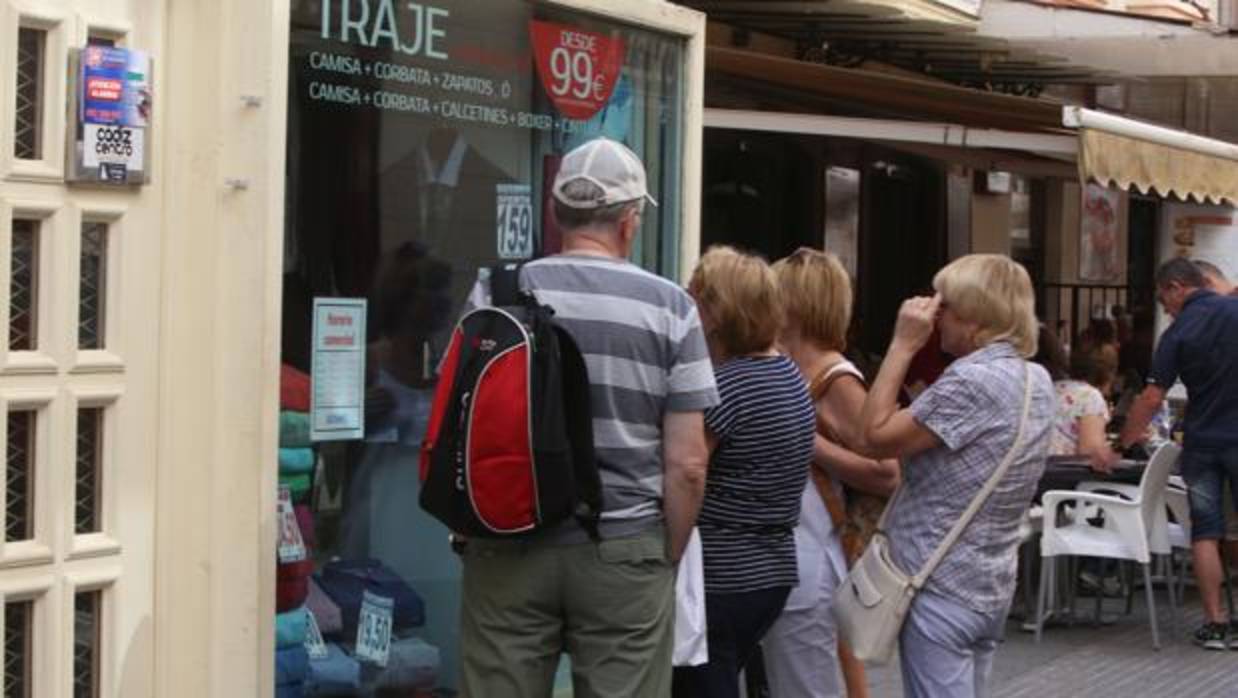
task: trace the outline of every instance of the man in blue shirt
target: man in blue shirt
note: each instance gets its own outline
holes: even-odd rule
[[[1180,471],[1187,484],[1190,505],[1193,564],[1206,615],[1204,625],[1195,633],[1195,642],[1209,649],[1238,649],[1238,627],[1232,628],[1221,603],[1221,562],[1218,543],[1225,535],[1225,516],[1222,493],[1227,481],[1232,493],[1238,496],[1238,299],[1219,295],[1208,288],[1200,268],[1185,258],[1175,258],[1159,267],[1156,278],[1158,299],[1165,311],[1175,318],[1158,343],[1147,385],[1132,406],[1120,438],[1123,448],[1137,442],[1168,391],[1180,377],[1188,393]]]

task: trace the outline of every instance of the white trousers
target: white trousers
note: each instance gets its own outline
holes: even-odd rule
[[[837,632],[832,610],[833,593],[841,580],[833,565],[822,559],[822,572],[818,577],[813,603],[786,608],[762,640],[764,664],[771,698],[839,698],[846,695],[837,656]]]

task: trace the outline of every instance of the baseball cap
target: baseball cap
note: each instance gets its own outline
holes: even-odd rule
[[[647,192],[645,169],[638,156],[623,144],[606,138],[598,138],[589,141],[574,149],[564,156],[554,181],[552,193],[556,200],[567,207],[584,210],[643,199],[656,207],[657,203]],[[564,188],[573,182],[582,180],[587,181],[601,188],[601,196],[586,200],[569,198],[564,195]]]

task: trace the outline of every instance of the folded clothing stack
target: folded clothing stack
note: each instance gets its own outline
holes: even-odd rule
[[[309,591],[309,581],[313,571],[313,563],[309,560],[277,564],[277,588],[276,609],[279,614],[293,611],[305,605]]]
[[[374,559],[339,560],[328,563],[316,578],[322,589],[339,607],[342,621],[342,637],[347,639],[355,636],[364,591],[391,599],[394,605],[392,623],[393,629],[397,631],[422,626],[425,622],[425,610],[423,600],[405,581],[375,558]]]
[[[311,579],[309,583],[308,596],[306,602],[307,609],[313,614],[321,633],[327,637],[339,636],[343,628],[341,612],[339,606],[324,592],[315,579]]]
[[[281,448],[304,448],[314,445],[310,439],[310,420],[308,412],[284,408],[280,411],[280,417],[279,444]]]
[[[276,694],[277,698],[289,698],[304,696],[304,683],[309,674],[309,656],[303,645],[282,649],[277,649],[275,672]]]
[[[301,646],[306,642],[308,623],[308,611],[304,605],[291,611],[277,614],[276,619],[276,649],[282,649]]]
[[[282,410],[295,411],[309,413],[311,403],[311,379],[308,374],[284,363],[281,367],[280,386],[280,406]]]
[[[304,605],[309,595],[309,581],[314,569],[312,558],[312,543],[313,539],[312,516],[298,517],[297,521],[305,549],[305,559],[292,562],[279,561],[277,565],[277,591],[276,608],[279,613],[290,612]]]
[[[392,639],[386,668],[378,668],[367,665],[364,670],[365,684],[370,691],[393,691],[404,692],[433,689],[437,684],[441,666],[441,657],[438,649],[419,638]]]
[[[310,400],[311,380],[308,375],[284,364],[281,368],[281,379],[279,451],[279,482],[289,488],[294,502],[301,503],[307,500],[311,488],[315,457],[310,438]]]
[[[361,680],[361,670],[358,661],[352,657],[336,644],[326,643],[327,654],[326,658],[310,658],[308,677],[305,682],[305,695],[310,696],[353,696],[359,692]]]
[[[294,503],[303,503],[307,501],[312,482],[313,471],[315,463],[315,453],[313,449],[308,447],[296,448],[285,448],[281,446],[278,450],[280,484],[288,487]]]
[[[310,614],[306,606],[313,566],[310,556],[313,522],[307,508],[304,513],[297,511],[297,523],[306,547],[306,559],[293,562],[278,561],[277,569],[275,698],[301,698],[307,695],[306,682],[310,673],[310,662],[305,645]],[[288,487],[294,502],[304,502],[308,497],[311,487],[315,455],[309,440],[310,379],[308,375],[289,366],[281,366],[279,482]]]

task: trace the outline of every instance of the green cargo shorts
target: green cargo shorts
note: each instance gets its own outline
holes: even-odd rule
[[[461,624],[461,691],[464,698],[549,698],[561,652],[571,655],[574,698],[658,698],[670,695],[674,604],[674,566],[669,563],[663,527],[630,537],[563,545],[517,541],[470,540],[462,552],[463,566]]]

